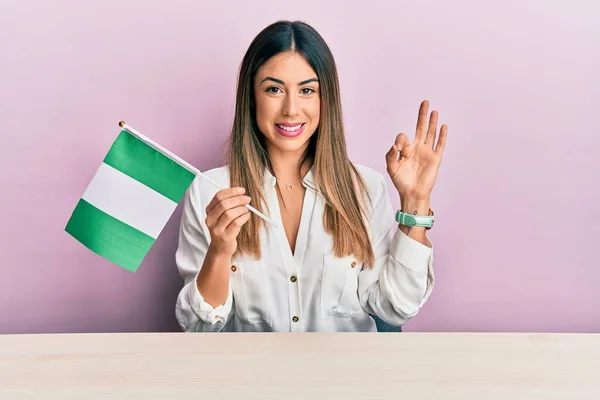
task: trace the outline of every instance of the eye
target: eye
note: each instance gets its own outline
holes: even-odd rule
[[[311,88],[303,88],[302,90],[301,88],[301,93],[307,95],[311,94],[315,92],[316,91]]]
[[[268,93],[271,93],[276,94],[281,92],[281,89],[277,87],[273,86],[271,86],[266,89],[267,94]]]

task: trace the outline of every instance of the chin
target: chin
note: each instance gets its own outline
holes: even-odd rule
[[[276,148],[278,150],[288,152],[296,152],[305,148],[310,138],[303,138],[299,137],[291,140],[287,139],[282,140],[281,138],[277,138],[274,140],[269,140],[272,147]]]

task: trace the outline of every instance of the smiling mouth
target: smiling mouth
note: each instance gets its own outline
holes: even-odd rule
[[[290,126],[286,126],[278,124],[275,124],[278,128],[287,132],[295,132],[297,131],[305,125],[305,123],[301,123],[296,125]]]

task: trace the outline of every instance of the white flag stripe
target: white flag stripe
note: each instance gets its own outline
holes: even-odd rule
[[[125,174],[106,164],[102,163],[82,197],[86,201],[102,211],[156,239],[178,205],[166,197]]]

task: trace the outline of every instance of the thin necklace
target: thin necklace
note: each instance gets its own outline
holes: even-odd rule
[[[293,185],[297,184],[299,181],[296,182],[292,184],[286,182],[280,179],[285,185],[286,190],[288,190],[288,191],[292,189],[293,189]]]

